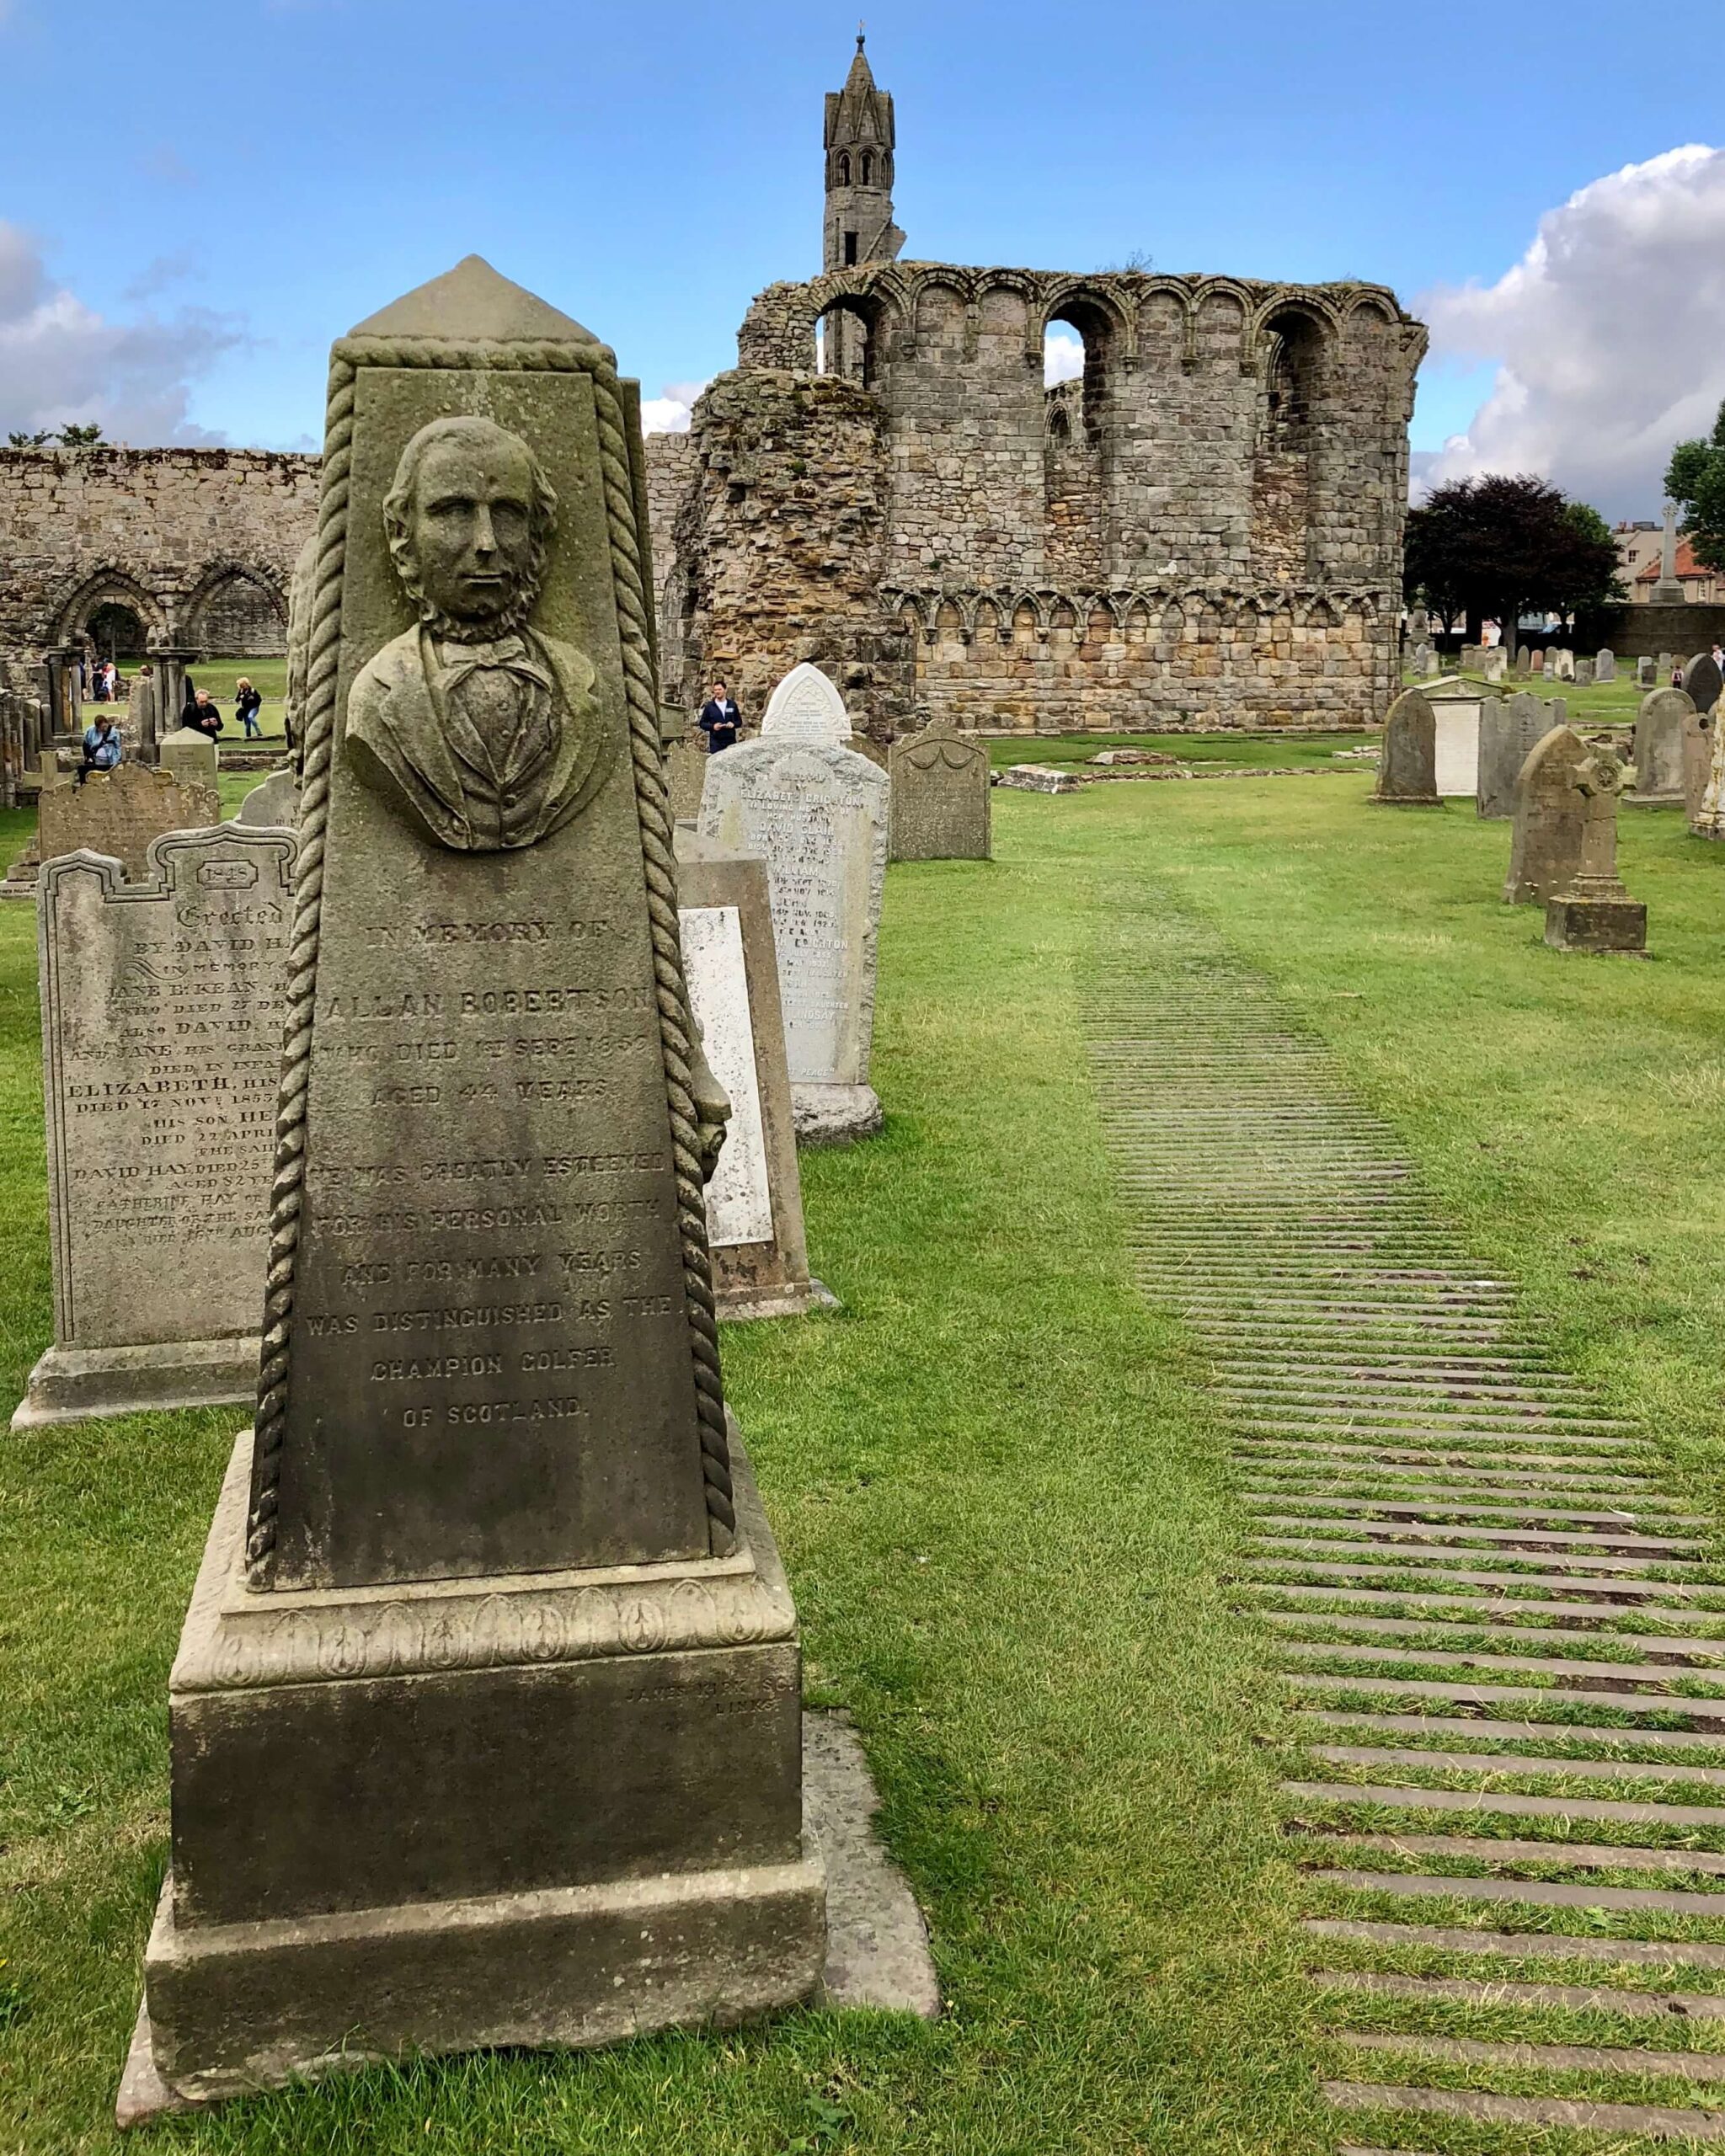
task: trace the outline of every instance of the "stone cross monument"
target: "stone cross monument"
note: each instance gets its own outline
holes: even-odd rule
[[[1676,504],[1668,499],[1664,505],[1664,526],[1662,537],[1660,577],[1653,588],[1650,603],[1657,605],[1683,605],[1684,590],[1676,574]]]
[[[334,349],[306,680],[303,775],[259,1391],[218,1504],[171,1681],[172,1866],[147,1954],[145,2008],[130,2073],[193,2100],[285,2080],[329,2058],[603,2041],[683,2021],[729,2023],[809,1996],[823,1963],[824,1874],[802,1838],[798,1646],[794,1609],[724,1402],[702,1194],[726,1113],[699,1057],[687,1003],[660,744],[638,392],[591,334],[473,258],[364,323]]]
[[[1545,941],[1555,948],[1591,953],[1644,953],[1646,942],[1647,906],[1632,899],[1616,875],[1617,798],[1635,782],[1636,772],[1607,751],[1595,750],[1573,770],[1570,782],[1584,802],[1579,857],[1574,874],[1565,888],[1547,899]]]

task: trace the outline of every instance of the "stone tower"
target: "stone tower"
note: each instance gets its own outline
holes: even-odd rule
[[[823,270],[826,271],[896,259],[905,243],[905,234],[894,224],[892,199],[895,123],[892,97],[877,88],[864,50],[864,36],[858,31],[856,53],[842,91],[826,94],[825,119],[825,195]]]

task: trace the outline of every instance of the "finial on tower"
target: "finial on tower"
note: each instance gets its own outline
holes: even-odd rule
[[[857,45],[858,52],[862,52],[864,47],[866,30],[866,23],[860,18],[857,38]]]

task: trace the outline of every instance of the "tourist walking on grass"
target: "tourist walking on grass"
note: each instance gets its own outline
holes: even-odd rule
[[[261,728],[258,722],[258,715],[264,699],[248,678],[241,677],[237,682],[236,713],[242,723],[246,739],[261,738]]]
[[[83,785],[92,771],[104,772],[116,768],[121,760],[123,751],[120,734],[112,714],[104,712],[84,733],[83,739],[83,761],[75,776],[75,784]]]
[[[726,683],[719,680],[713,684],[708,700],[702,707],[697,721],[700,730],[707,736],[708,754],[713,755],[736,744],[741,724],[740,710],[730,697]]]

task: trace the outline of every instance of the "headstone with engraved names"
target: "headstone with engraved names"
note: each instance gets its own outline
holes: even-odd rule
[[[1694,707],[1685,691],[1667,687],[1655,689],[1642,699],[1635,726],[1632,760],[1636,776],[1632,798],[1641,806],[1674,806],[1685,803],[1684,746],[1685,725],[1696,718]]]
[[[733,854],[693,832],[680,830],[677,836],[679,903],[691,1006],[709,1065],[731,1104],[724,1145],[706,1194],[715,1296],[721,1316],[743,1318],[797,1315],[833,1299],[809,1273],[766,867],[760,858]]]
[[[85,850],[50,859],[41,878],[38,926],[55,1315],[55,1342],[37,1364],[13,1427],[248,1398],[255,1392],[282,1017],[281,987],[291,900],[293,842],[286,833],[246,833],[230,826],[154,837],[140,880],[126,880],[117,861]]]
[[[1386,718],[1377,784],[1370,799],[1382,805],[1439,805],[1435,770],[1436,721],[1432,700],[1419,689],[1408,689],[1394,700]]]
[[[948,721],[937,719],[919,731],[895,739],[888,754],[890,788],[890,857],[894,860],[989,859],[991,852],[991,776],[987,744],[973,734],[962,733]]]
[[[1586,804],[1576,784],[1577,774],[1593,751],[1567,724],[1552,728],[1529,754],[1516,782],[1510,865],[1503,893],[1504,903],[1541,905],[1568,884],[1580,860]]]
[[[767,862],[796,1126],[799,1137],[814,1142],[849,1140],[878,1130],[884,1113],[869,1081],[878,930],[886,863],[889,780],[873,762],[844,746],[850,724],[836,689],[811,665],[803,664],[780,683],[769,703],[760,738],[710,758],[698,822],[700,833],[734,851],[760,854]]]
[[[702,1192],[727,1114],[689,1021],[658,731],[638,392],[590,333],[472,258],[363,323],[333,351],[325,465],[313,618],[340,630],[309,655],[299,843],[323,867],[296,889],[259,1399],[218,1503],[170,1687],[172,1865],[146,1956],[146,1996],[120,2114],[278,2084],[331,2062],[516,2045],[590,2045],[680,2023],[728,2024],[809,1996],[823,1966],[825,1876],[804,1837],[795,1611],[723,1398]]]
[[[43,861],[83,849],[119,859],[128,878],[147,875],[148,850],[153,839],[168,832],[213,825],[221,820],[220,798],[213,787],[176,778],[170,771],[124,762],[109,772],[89,774],[83,784],[51,789],[42,795],[39,808],[37,851]]]
[[[1561,699],[1546,702],[1526,690],[1512,694],[1505,705],[1489,701],[1482,714],[1476,812],[1484,819],[1505,819],[1514,815],[1516,782],[1529,754],[1548,731],[1566,723],[1566,705]]]

